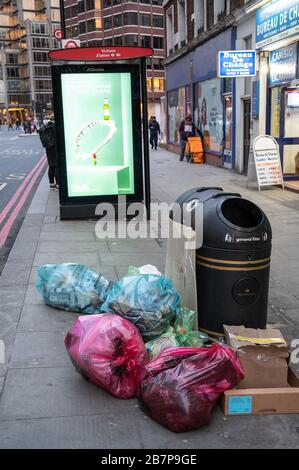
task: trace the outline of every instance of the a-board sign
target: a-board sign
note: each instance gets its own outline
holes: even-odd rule
[[[253,143],[253,152],[256,170],[258,184],[259,190],[265,186],[280,185],[284,186],[280,157],[279,147],[275,139],[271,136],[261,135],[256,138]]]

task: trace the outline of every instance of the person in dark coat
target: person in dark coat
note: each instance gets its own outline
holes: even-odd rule
[[[39,132],[40,139],[42,144],[46,150],[47,159],[49,168],[48,171],[49,184],[51,189],[59,189],[58,164],[57,154],[56,149],[56,138],[55,125],[52,119],[48,120],[50,121],[44,123],[40,129]]]
[[[160,126],[158,122],[157,121],[155,116],[153,116],[150,120],[149,124],[150,136],[150,140],[151,148],[157,150],[158,142],[158,137],[160,134]]]
[[[197,128],[193,122],[192,115],[190,114],[185,117],[185,118],[181,123],[179,128],[180,138],[180,144],[181,148],[180,157],[180,161],[183,161],[185,156],[185,151],[187,142],[189,137],[195,137],[197,133],[198,134],[202,140],[203,143],[203,136],[201,131]]]

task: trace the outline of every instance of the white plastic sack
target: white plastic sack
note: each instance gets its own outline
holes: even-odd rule
[[[182,298],[181,304],[189,309],[197,312],[197,295],[196,272],[196,253],[195,246],[196,232],[191,228],[170,220],[170,237],[167,244],[167,250],[165,276],[173,281],[173,286]],[[194,327],[197,331],[197,315]]]

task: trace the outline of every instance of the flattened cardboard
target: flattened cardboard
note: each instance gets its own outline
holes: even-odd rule
[[[289,349],[280,331],[276,329],[269,328],[262,330],[249,329],[242,326],[228,326],[224,325],[224,330],[226,338],[227,344],[236,350],[239,358],[244,369],[245,378],[238,385],[237,389],[281,388],[285,388],[289,387],[288,380],[288,365]],[[260,341],[263,344],[255,344]],[[268,340],[271,344],[266,344]]]
[[[226,416],[246,415],[287,414],[299,414],[299,387],[290,387],[288,388],[254,389],[237,390],[237,389],[225,391],[222,404],[223,411]]]

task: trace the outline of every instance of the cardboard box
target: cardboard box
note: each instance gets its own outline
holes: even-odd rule
[[[246,389],[285,388],[289,387],[288,378],[288,367],[289,349],[280,331],[276,329],[268,328],[264,330],[256,329],[250,329],[243,326],[224,326],[224,330],[227,344],[237,351],[238,356],[244,369],[245,378],[238,385],[237,389]]]
[[[222,404],[223,411],[226,416],[241,415],[254,415],[277,414],[299,414],[299,379],[289,368],[289,387],[285,388],[248,389],[244,390],[239,389],[229,390],[224,393]]]

